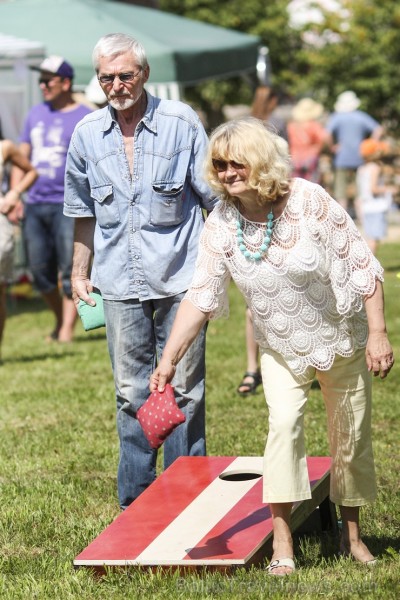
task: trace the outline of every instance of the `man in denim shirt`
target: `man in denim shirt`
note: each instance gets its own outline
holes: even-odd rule
[[[118,472],[118,491],[121,508],[126,508],[155,478],[157,452],[151,449],[136,418],[137,411],[149,395],[148,380],[168,337],[179,304],[191,281],[197,254],[199,236],[203,226],[203,209],[211,211],[216,201],[202,177],[202,165],[207,143],[206,134],[195,112],[182,102],[155,99],[142,88],[150,75],[144,48],[135,40],[124,34],[109,34],[100,39],[93,50],[93,64],[109,105],[84,118],[76,127],[69,149],[66,169],[64,214],[75,218],[75,242],[72,278],[73,294],[76,304],[80,299],[94,304],[88,294],[95,286],[103,295],[108,344],[115,381],[120,457]],[[186,416],[186,422],[175,429],[164,443],[164,469],[180,455],[205,455],[205,410],[204,387],[205,363],[205,331],[177,368],[173,383],[178,404]]]

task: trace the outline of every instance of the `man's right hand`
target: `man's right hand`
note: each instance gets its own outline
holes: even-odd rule
[[[80,300],[82,300],[91,306],[95,306],[96,304],[95,300],[88,294],[93,291],[93,285],[88,277],[76,276],[72,276],[71,280],[72,288],[72,297],[75,304],[78,307]]]

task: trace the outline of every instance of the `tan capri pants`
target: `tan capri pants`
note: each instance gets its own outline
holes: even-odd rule
[[[264,457],[264,479],[263,500],[267,503],[286,503],[310,498],[311,494],[306,459],[304,432],[304,415],[306,403],[314,376],[318,379],[326,407],[330,452],[332,457],[330,495],[332,502],[344,506],[361,506],[374,500],[376,496],[376,486],[371,435],[371,396],[372,380],[367,368],[364,349],[357,350],[353,356],[345,358],[338,355],[329,371],[320,371],[310,366],[302,376],[294,375],[280,355],[269,349],[261,349],[261,367],[264,390],[269,411],[269,431]]]

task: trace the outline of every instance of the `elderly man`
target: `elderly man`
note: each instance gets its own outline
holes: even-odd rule
[[[101,86],[108,100],[108,105],[85,118],[76,129],[69,148],[66,173],[65,215],[75,218],[75,241],[72,280],[74,299],[93,303],[88,294],[95,286],[103,296],[109,352],[114,375],[117,405],[117,425],[120,443],[120,456],[118,472],[118,490],[120,506],[124,509],[155,479],[156,451],[151,449],[136,418],[136,413],[147,398],[149,377],[168,337],[179,304],[190,283],[197,255],[198,241],[203,225],[203,209],[210,211],[216,202],[202,177],[202,165],[207,143],[206,134],[195,112],[182,102],[156,99],[143,89],[150,74],[144,48],[135,39],[123,34],[109,34],[99,40],[93,51],[93,63]],[[164,444],[164,467],[169,466],[179,455],[205,455],[205,402],[204,395],[205,331],[177,369],[173,383],[177,400],[186,417],[186,422],[176,429]],[[90,275],[92,253],[95,257]]]

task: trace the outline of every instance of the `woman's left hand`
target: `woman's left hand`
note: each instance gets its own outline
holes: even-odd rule
[[[385,378],[391,369],[394,363],[393,351],[386,333],[382,332],[383,333],[370,333],[368,339],[366,349],[366,358],[368,370],[373,372],[374,376],[380,375],[381,379]]]

